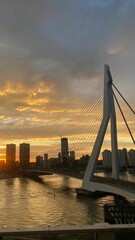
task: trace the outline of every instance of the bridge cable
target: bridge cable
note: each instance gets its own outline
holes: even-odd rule
[[[135,146],[135,141],[132,133],[127,122],[123,112],[118,101],[116,96],[113,90],[113,94],[117,104],[122,116],[128,130],[132,140]]]
[[[90,96],[91,98],[93,94],[94,96],[95,91],[96,91],[101,87],[99,86],[103,83],[101,82],[99,82],[96,87],[95,87],[91,93],[86,99],[82,105],[80,109],[80,112],[75,113],[72,119],[74,123],[77,122],[75,123],[79,122],[80,119],[81,121],[82,116],[84,116],[88,110],[89,106],[89,101],[91,100]],[[68,133],[68,131],[71,127],[71,123],[68,123],[65,129],[63,130],[66,130]],[[94,109],[94,106],[93,107]]]
[[[122,98],[130,109],[133,113],[134,115],[135,113],[135,111],[133,109],[126,100],[117,88],[112,82],[112,84],[113,86]]]
[[[90,127],[87,123],[87,118],[86,120],[87,113],[91,112],[90,111],[90,109],[89,106],[86,112],[85,113],[85,117],[83,114],[80,120],[84,120],[83,119],[85,120],[85,124],[81,126],[79,130],[76,132],[73,133],[75,134],[79,134],[78,137],[78,141],[79,139],[81,140],[81,144],[80,145],[82,146],[86,143],[84,143],[89,136],[90,135],[91,135],[91,131],[96,129],[95,128],[94,126],[93,126],[96,122],[98,119],[98,117],[96,117],[96,120],[95,118],[93,122],[92,120]],[[97,107],[95,106],[99,106],[101,101],[100,98],[101,97],[97,98],[98,102],[97,100],[97,104],[94,105],[94,109]],[[73,140],[71,137],[71,145],[73,145],[75,141],[73,137]],[[88,132],[89,129],[90,131],[89,130],[90,133],[86,133]],[[83,135],[83,139],[82,137]],[[89,105],[90,107],[90,104]]]
[[[91,141],[92,143],[94,138],[95,140],[95,135],[97,131],[97,125],[100,119],[101,119],[101,115],[99,116],[97,116],[96,119],[93,120],[95,121],[91,122],[91,126],[87,126],[87,125],[85,126],[83,132],[81,134],[80,139],[82,139],[82,136],[84,140],[81,141],[81,146],[82,150],[85,146],[85,149],[90,143]],[[89,138],[89,142],[87,141]],[[87,131],[88,133],[85,132]]]
[[[89,111],[90,113],[90,109],[92,111],[94,108],[95,110],[96,105],[99,106],[99,102],[97,105],[95,101],[94,102],[94,106],[92,105],[91,107],[90,102],[91,99],[90,98],[88,102],[87,100],[86,103],[83,107],[83,109],[81,109],[79,114],[76,117],[75,115],[74,122],[75,123],[77,123],[83,121],[83,119],[85,119],[85,123],[86,123],[86,116]],[[86,124],[85,125],[85,127],[83,124],[77,132],[74,128],[74,130],[70,139],[70,142],[72,142],[71,146],[75,141],[76,140],[75,136],[72,135],[78,134],[80,135],[81,133],[81,136],[83,132],[83,135],[86,131],[85,130],[86,126],[87,128]],[[68,124],[67,129],[66,127],[67,134],[68,136],[68,130],[70,130],[71,126],[71,124]],[[97,100],[100,102],[100,97],[98,96]],[[96,88],[95,90],[97,90]],[[88,100],[88,98],[86,99]]]
[[[75,117],[74,120],[75,123],[82,121],[84,118],[86,124],[86,117],[85,117],[87,114],[91,109],[91,113],[93,109],[97,108],[98,105],[98,108],[101,102],[101,94],[98,95],[98,97],[93,97],[97,99],[97,103],[96,101],[93,102],[95,103],[91,105],[92,97],[96,91],[100,91],[98,90],[101,89],[103,83],[103,79],[102,82],[98,83],[94,90],[92,92],[87,98],[83,104],[80,110],[80,114],[74,114]],[[78,132],[74,130],[74,133],[72,133],[73,135],[71,137],[69,145],[70,145],[70,150],[72,145],[72,148],[76,141],[75,135],[79,133],[79,135],[80,135],[78,140],[80,140],[81,138],[81,145],[85,145],[84,144],[86,143],[84,143],[89,136],[89,134],[86,134],[86,130],[85,129],[87,128],[87,124],[84,125],[86,126],[82,125]],[[71,125],[69,122],[66,127],[66,131],[68,134],[68,130],[70,130]],[[95,126],[93,129],[93,124],[88,128],[95,131]],[[98,120],[98,116],[95,120],[94,118],[94,123]],[[87,136],[83,137],[83,141],[82,138],[83,134],[85,134],[85,135]],[[78,147],[78,143],[77,146],[78,149],[75,149],[75,151],[80,149]],[[63,168],[65,164],[63,162]],[[100,112],[98,111],[97,111],[98,113]],[[82,148],[82,146],[81,146],[81,150]],[[56,163],[55,166],[56,168]]]
[[[82,126],[81,127],[78,131],[77,134],[79,133],[82,134],[87,132],[85,131],[89,129],[85,129],[88,127],[86,120],[87,121],[86,117],[84,120],[85,120],[85,124]],[[98,98],[98,102],[97,106],[99,106],[100,102]],[[87,110],[86,114],[89,112],[89,108],[88,111]],[[96,108],[96,104],[95,106],[94,110]],[[94,121],[95,123],[95,118]],[[83,120],[83,119],[82,118],[82,120]],[[91,126],[90,125],[90,127],[91,127]]]

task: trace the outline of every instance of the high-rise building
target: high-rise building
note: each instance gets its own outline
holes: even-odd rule
[[[102,153],[103,159],[103,167],[106,168],[111,168],[112,166],[112,154],[110,150],[105,149]]]
[[[48,153],[45,153],[44,155],[44,159],[43,164],[44,168],[48,168]]]
[[[48,153],[45,153],[44,156],[44,161],[48,161]]]
[[[135,150],[134,149],[130,149],[128,153],[129,161],[129,165],[135,167]]]
[[[68,145],[68,138],[61,138],[61,155],[63,160],[67,160],[68,158],[68,152],[69,154]]]
[[[119,163],[119,167],[122,168],[127,166],[128,165],[127,158],[126,149],[118,149]]]
[[[127,149],[125,148],[121,149],[123,150],[125,158],[126,164],[126,166],[129,166],[128,156]]]
[[[23,169],[28,169],[29,168],[30,156],[30,144],[26,143],[23,143],[21,144],[20,145],[19,157],[20,161],[20,167]]]
[[[74,161],[75,159],[75,151],[70,151],[70,160]]]
[[[43,167],[43,157],[39,155],[36,157],[36,167],[42,169]]]
[[[12,169],[12,167],[15,167],[16,153],[16,145],[14,144],[7,144],[6,147],[6,164],[8,167]]]

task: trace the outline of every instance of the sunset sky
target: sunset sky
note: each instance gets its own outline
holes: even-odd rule
[[[0,0],[0,160],[5,159],[5,145],[8,143],[14,143],[18,145],[23,142],[27,142],[31,144],[31,159],[34,160],[36,155],[43,155],[46,151],[50,154],[60,147],[60,137],[65,135],[64,128],[75,112],[78,112],[83,100],[86,99],[99,80],[103,78],[104,64],[109,64],[112,72],[113,78],[115,84],[134,109],[135,103],[135,0],[25,0]],[[126,143],[125,147],[130,148],[134,148],[126,129],[123,124],[121,117],[119,123],[119,129],[121,141]],[[123,105],[125,113],[134,135],[135,129],[135,119],[128,109]],[[80,125],[75,124],[76,130]]]

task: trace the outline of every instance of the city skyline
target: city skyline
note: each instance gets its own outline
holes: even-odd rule
[[[132,107],[134,107],[135,98],[134,95],[134,76],[135,72],[134,65],[135,60],[134,35],[135,5],[134,1],[101,1],[83,1],[78,0],[72,1],[60,1],[62,0],[50,1],[44,0],[24,2],[24,1],[13,1],[1,2],[0,17],[0,27],[1,31],[0,44],[0,99],[1,103],[0,108],[0,160],[6,159],[5,152],[6,144],[13,143],[18,145],[23,142],[29,142],[31,146],[31,160],[35,159],[36,156],[47,152],[50,154],[57,151],[59,147],[60,135],[66,137],[70,140],[70,134],[66,135],[64,130],[72,119],[75,112],[79,112],[80,106],[90,93],[97,83],[103,76],[103,68],[105,63],[109,64],[111,69],[114,81]],[[121,144],[129,149],[134,147],[121,118],[118,118],[118,128]],[[122,106],[132,131],[135,132],[135,120],[122,103]],[[91,150],[88,146],[84,151],[89,155]],[[74,125],[76,132],[79,131],[79,123]],[[104,148],[109,146],[109,136],[105,144]],[[76,140],[75,144],[77,145],[79,138],[75,135]],[[96,114],[93,109],[92,115]]]
[[[68,147],[68,139],[66,138],[61,138],[61,147],[60,152],[57,153],[56,156],[53,157],[48,155],[48,153],[44,153],[36,154],[32,162],[31,159],[31,145],[28,143],[20,143],[19,147],[15,144],[11,143],[6,145],[5,154],[6,158],[4,159],[6,164],[11,165],[15,164],[15,162],[19,162],[22,166],[24,162],[27,164],[36,162],[36,159],[41,158],[46,161],[54,159],[61,160],[61,162],[64,162],[70,160],[70,161],[81,160],[83,157],[90,156],[88,153],[81,156],[79,157],[81,158],[75,158],[75,151],[73,150],[71,151]],[[135,152],[135,149],[131,148],[131,149],[122,148],[124,149],[118,149],[118,152],[119,158],[123,157],[121,154],[122,151],[124,155],[128,157],[128,153],[130,155],[131,152],[131,156],[134,160],[135,161],[134,157],[132,156],[132,152]],[[102,151],[100,156],[98,159],[99,161],[104,159],[104,153],[108,152],[110,153],[113,151],[109,149],[102,149]],[[17,149],[18,147],[18,151]],[[64,156],[63,154],[64,152]],[[66,152],[66,156],[65,154]]]

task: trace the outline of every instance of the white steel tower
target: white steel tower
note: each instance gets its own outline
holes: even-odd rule
[[[97,163],[100,152],[104,138],[107,128],[110,119],[111,129],[111,139],[112,159],[112,178],[117,179],[119,178],[118,161],[118,156],[117,137],[116,118],[115,110],[113,93],[112,86],[112,78],[109,66],[105,64],[104,69],[104,96],[103,113],[103,117],[98,134],[93,148],[89,162],[83,179],[83,183],[82,188],[91,191],[91,184],[90,184],[93,178],[94,171]]]

